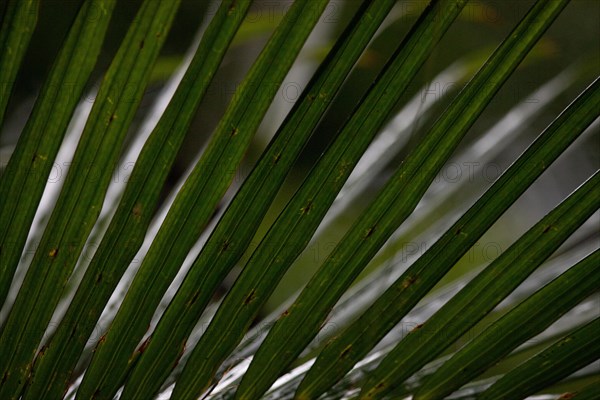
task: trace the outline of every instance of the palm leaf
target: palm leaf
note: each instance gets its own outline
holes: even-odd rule
[[[5,5],[6,8],[1,20],[2,24],[0,28],[0,52],[2,56],[0,60],[0,125],[3,123],[4,117],[10,96],[14,86],[15,80],[37,23],[39,8],[39,0],[28,0],[24,1],[12,0]]]
[[[285,6],[260,0],[215,0],[210,2],[81,0],[59,22],[68,31],[29,114],[19,112],[31,69],[27,61],[42,43],[52,10],[44,2],[8,0],[0,9],[0,153],[4,158],[0,186],[0,398],[5,399],[273,399],[412,398],[416,399],[523,398],[597,398],[598,364],[598,166],[595,157],[600,101],[597,56],[590,50],[598,35],[584,31],[593,14],[565,0],[523,2],[502,20],[491,18],[507,6],[460,0],[437,0],[415,4],[393,0],[292,0]],[[575,14],[582,29],[576,62],[556,54],[565,41],[556,35]],[[199,19],[204,21],[186,56],[181,56],[181,46]],[[489,166],[514,163],[489,180]],[[68,174],[54,183],[55,168],[68,165]],[[490,260],[485,243],[503,250]],[[521,88],[529,75],[537,88]],[[493,51],[491,36],[505,39]],[[469,174],[453,180],[452,171]],[[530,196],[547,197],[532,204]]]

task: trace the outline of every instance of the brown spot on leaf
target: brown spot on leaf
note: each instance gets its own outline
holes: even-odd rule
[[[227,11],[227,15],[231,15],[236,9],[236,7],[235,3],[232,3],[229,7]]]
[[[194,294],[194,295],[191,300],[190,299],[189,305],[193,305],[197,300],[199,296],[200,292],[198,291],[197,290]]]
[[[369,238],[375,232],[376,228],[376,226],[375,226],[368,228],[365,234],[364,238]]]
[[[254,288],[246,297],[244,300],[244,305],[247,305],[254,300],[256,296]]]
[[[139,203],[138,203],[133,207],[132,212],[132,213],[136,219],[138,219],[142,216],[143,208],[141,204]]]
[[[405,289],[406,289],[412,285],[416,282],[417,278],[416,276],[410,275],[403,280],[402,284],[402,288]]]
[[[466,232],[463,231],[462,227],[460,227],[455,230],[455,236],[459,236],[460,235],[464,236],[468,236]]]
[[[56,248],[54,248],[50,250],[48,254],[50,256],[48,257],[55,258],[58,254],[58,249]]]
[[[45,354],[48,348],[48,346],[47,345],[43,345],[38,354],[38,357],[43,357]]]
[[[151,337],[148,337],[142,344],[138,350],[138,351],[141,355],[147,348],[150,342]]]
[[[555,228],[551,225],[549,225],[545,227],[543,231],[543,233],[547,233],[551,230]]]
[[[348,345],[340,354],[340,358],[344,358],[347,357],[350,352],[352,348],[352,345]]]
[[[230,241],[229,240],[225,240],[222,244],[221,246],[220,253],[224,253],[228,249],[230,245]]]
[[[559,400],[567,400],[571,399],[575,397],[576,393],[570,392],[569,392],[562,394],[559,398]]]
[[[40,154],[35,153],[32,157],[32,163],[35,163],[37,159],[38,160],[46,161],[48,157]]]
[[[184,342],[176,359],[174,363],[173,367],[176,367],[181,359],[186,349],[186,345]]]
[[[301,210],[302,213],[305,214],[309,213],[312,208],[313,204],[312,201],[308,201],[305,207],[302,207]]]

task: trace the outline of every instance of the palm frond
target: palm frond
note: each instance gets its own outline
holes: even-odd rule
[[[511,7],[464,0],[409,2],[393,0],[290,0],[284,5],[255,0],[216,0],[211,2],[82,0],[64,20],[66,34],[27,116],[19,113],[30,58],[41,41],[50,7],[37,0],[8,0],[0,6],[0,172],[0,399],[374,399],[592,399],[598,397],[599,183],[597,149],[600,84],[593,15],[567,0],[516,1],[510,16],[499,14]],[[577,15],[583,53],[575,60],[543,69],[558,58],[556,35]],[[522,85],[527,74],[536,78],[533,86],[507,97],[511,85]],[[203,21],[194,39],[178,25],[194,20]],[[182,39],[192,44],[186,53],[166,51]],[[495,256],[475,253],[485,243],[494,245]],[[123,26],[122,36],[112,55],[111,42]],[[220,99],[223,81],[235,88]],[[52,176],[57,167],[69,167],[67,172]],[[489,36],[489,26],[502,27]]]

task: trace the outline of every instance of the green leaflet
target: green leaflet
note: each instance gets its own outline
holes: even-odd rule
[[[481,400],[489,400],[493,399],[500,400],[519,400],[526,396],[533,394],[566,377],[583,367],[600,358],[600,341],[597,336],[600,331],[600,318],[596,318],[575,331],[567,335],[546,349],[509,372],[500,379],[484,392],[477,397]]]
[[[445,274],[504,212],[583,131],[597,116],[597,111],[600,106],[600,79],[596,81],[572,103],[538,138],[478,201],[372,305],[354,322],[324,348],[298,389],[299,396],[311,397],[324,390],[332,383],[340,379],[358,361],[368,353]],[[405,373],[396,379],[401,380],[411,375],[410,370],[396,369]],[[429,346],[428,351],[435,352],[439,348]]]
[[[61,9],[37,0],[0,0],[0,80],[12,76],[0,90],[0,122],[8,100],[7,129],[26,124],[18,146],[5,142],[0,149],[0,227],[0,379],[0,399],[114,398],[145,400],[160,397],[197,399],[208,384],[207,399],[341,399],[367,397],[396,399],[445,397],[449,385],[462,385],[451,398],[520,398],[533,391],[571,390],[560,398],[599,399],[598,385],[577,389],[600,376],[593,368],[578,369],[598,357],[597,319],[598,287],[597,277],[565,273],[560,284],[503,326],[500,317],[598,248],[597,229],[589,215],[598,208],[598,176],[559,206],[555,209],[485,270],[489,252],[474,247],[495,221],[490,240],[510,240],[511,219],[500,219],[509,206],[525,212],[533,205],[521,195],[526,189],[545,196],[550,188],[536,179],[552,164],[545,179],[596,173],[590,151],[600,107],[600,80],[596,81],[560,114],[550,111],[567,99],[560,92],[574,90],[596,73],[593,30],[580,35],[577,49],[560,34],[567,21],[590,25],[589,8],[573,3],[512,73],[510,52],[497,57],[498,78],[491,74],[460,107],[461,115],[440,130],[440,99],[450,101],[494,49],[489,39],[510,31],[531,6],[561,9],[563,0],[537,0],[515,5],[468,3],[461,12],[464,0],[434,0],[415,3],[392,0],[287,0],[280,2],[241,0],[188,1],[180,9],[166,50],[159,51],[165,32],[151,26],[173,17],[158,11],[179,7],[170,0],[121,1],[109,0],[76,0],[67,19],[48,19]],[[65,158],[71,159],[92,103],[80,98],[90,72],[107,74],[94,64],[101,47],[112,48],[123,40],[124,28],[141,34],[121,46],[77,151],[76,162],[53,215],[52,209],[61,191],[51,185]],[[51,64],[34,67],[49,71],[32,114],[12,85],[13,77],[31,73],[22,59],[39,59],[32,46],[22,58],[30,36],[32,43],[62,44]],[[304,79],[324,59],[299,98],[264,152],[264,138],[252,138],[259,122],[270,131],[274,123],[263,119],[267,108],[280,118],[285,105],[272,99],[297,72]],[[184,188],[179,184],[164,203],[164,194],[194,148],[182,149],[182,143],[198,133],[209,143]],[[187,72],[179,68],[155,102],[144,88],[162,84],[183,60],[179,50],[200,18],[205,31],[196,54],[186,53]],[[450,342],[467,350],[474,336],[460,334],[473,325],[480,332],[494,322],[498,323],[471,354],[448,353]],[[248,162],[261,155],[247,180],[230,187],[234,171],[248,151]],[[307,178],[255,251],[250,241],[264,234],[299,179]],[[493,161],[505,162],[522,144],[531,145],[501,177]],[[160,232],[120,312],[118,305],[160,227]],[[221,122],[214,132],[188,132],[190,121],[202,121]],[[221,99],[213,105],[209,90],[235,95],[223,119]],[[70,31],[63,38],[43,37],[46,27],[59,23]],[[571,66],[529,95],[528,84],[537,85],[566,62]],[[305,155],[318,147],[317,167],[305,175]],[[532,144],[531,128],[558,116]],[[530,45],[526,34],[515,32],[513,52]],[[293,307],[296,291],[295,277],[311,283]],[[443,279],[455,277],[476,268],[446,287],[429,293]],[[121,32],[116,43],[103,43],[105,29]],[[405,320],[427,321],[407,336]],[[558,157],[577,171],[556,171],[554,160]],[[311,41],[300,60],[293,60],[307,35]],[[253,68],[248,53],[267,47]],[[529,21],[534,31],[547,23],[546,15]],[[351,288],[351,279],[378,268],[372,275]],[[172,289],[182,281],[182,266],[191,267],[174,299]],[[34,37],[26,29],[36,18],[39,1],[40,15]],[[144,2],[146,20],[130,22]],[[568,310],[580,290],[592,294]],[[154,106],[136,110],[142,93]],[[469,136],[492,122],[497,121],[486,135]],[[465,61],[460,54],[476,50],[478,60]],[[455,152],[456,143],[475,117],[476,121]],[[407,158],[395,177],[388,168]],[[134,127],[141,123],[143,135],[128,127],[134,113]],[[382,390],[364,393],[381,378]],[[223,303],[219,297],[240,276]],[[36,256],[35,251],[50,216],[51,220]],[[327,138],[314,136],[334,125]],[[372,204],[370,188],[382,196]],[[394,225],[401,225],[381,247]],[[536,269],[552,252],[553,260]],[[231,205],[222,208],[224,192]],[[544,103],[551,107],[534,116]],[[4,174],[11,154],[11,170]]]
[[[137,161],[122,199],[105,235],[91,262],[71,304],[55,333],[36,358],[33,377],[23,399],[53,398],[60,396],[68,385],[70,375],[105,305],[127,267],[140,247],[156,206],[160,192],[198,106],[207,89],[250,5],[251,0],[237,1],[235,12],[230,12],[234,0],[225,0],[208,27],[189,67],[170,103],[144,147]]]
[[[563,8],[566,2],[542,2],[537,3],[456,98],[419,144],[405,159],[400,167],[374,201],[350,229],[311,279],[296,301],[279,319],[269,333],[254,357],[240,384],[236,397],[240,399],[252,399],[266,390],[317,334],[335,304],[367,264],[396,229],[412,212],[440,169],[455,150],[460,141],[491,99]]]
[[[0,303],[4,303],[20,257],[24,247],[28,232],[68,124],[96,62],[116,0],[109,0],[102,3],[103,7],[99,8],[99,0],[88,0],[83,5],[66,39],[48,76],[6,168],[0,179],[0,198],[11,200],[0,202]],[[20,1],[20,5],[26,5],[27,1]]]
[[[600,284],[600,249],[590,255],[534,294],[492,325],[458,352],[432,375],[414,395],[414,400],[437,399],[442,398],[460,387],[471,379],[479,375],[523,342],[541,332],[573,307],[597,290]],[[571,196],[579,196],[586,191],[588,201],[596,195],[600,182],[600,175],[598,172]]]
[[[31,363],[42,335],[86,240],[96,220],[126,133],[140,101],[153,62],[163,44],[178,6],[178,1],[167,3],[148,1],[143,5],[107,73],[79,143],[69,174],[20,291],[0,337],[0,352],[5,355],[0,366],[2,374],[7,373],[7,382],[0,391],[0,397],[17,396],[19,388],[25,383],[23,377],[29,374]],[[81,24],[89,22],[82,19]],[[20,344],[16,349],[14,343]]]
[[[111,398],[118,389],[134,359],[135,349],[146,331],[158,304],[188,253],[209,220],[233,178],[232,172],[239,164],[261,120],[298,53],[326,5],[326,0],[301,0],[294,3],[253,66],[233,99],[200,160],[180,191],[150,248],[108,332],[98,344],[91,364],[86,373],[77,394],[78,398],[86,399],[97,393],[101,398]]]
[[[144,351],[140,356],[125,384],[122,399],[133,397],[149,398],[154,395],[177,362],[188,337],[217,287],[245,251],[287,174],[331,101],[366,46],[395,2],[394,0],[369,0],[363,4],[310,83],[252,172],[245,181],[221,219],[197,258],[177,294],[161,319]]]
[[[2,25],[0,29],[0,127],[2,127],[7,106],[18,71],[37,23],[40,0],[9,0],[2,18]],[[2,304],[4,296],[0,296],[1,302]]]
[[[116,1],[110,0],[102,3],[102,7],[98,8],[98,2],[90,0],[82,6],[61,49],[4,173],[0,181],[0,198],[11,200],[2,202],[0,209],[0,303],[5,301],[18,262],[37,206],[43,192],[47,178],[73,112],[96,61]],[[39,257],[32,266],[0,335],[0,375],[3,383],[0,388],[0,398],[16,398],[30,369],[30,364],[49,318],[59,298],[63,277],[52,283],[39,278],[39,272],[48,270],[48,262],[44,266]],[[56,240],[58,235],[56,231],[46,236],[46,240]],[[50,274],[56,278],[61,269],[53,268]],[[41,305],[35,306],[37,294],[44,300]],[[55,216],[54,225],[60,225]],[[67,278],[70,271],[65,271]]]
[[[290,201],[253,254],[240,276],[220,307],[204,335],[192,353],[173,392],[174,399],[194,399],[208,387],[219,365],[240,341],[255,316],[287,269],[304,248],[356,163],[432,49],[464,5],[464,1],[436,1],[429,6],[390,60],[358,108]]]
[[[579,191],[562,203],[530,229],[517,241],[429,319],[400,342],[386,357],[372,374],[363,387],[364,392],[385,392],[388,387],[401,383],[459,339],[461,335],[477,323],[508,295],[540,265],[584,222],[597,210],[600,202],[590,197],[589,192]]]
[[[565,400],[569,399],[584,400],[594,400],[600,398],[600,385],[598,385],[598,382],[595,382],[586,386],[580,390],[575,393],[574,392],[574,396],[565,397]]]

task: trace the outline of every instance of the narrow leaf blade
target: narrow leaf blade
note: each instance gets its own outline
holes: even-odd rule
[[[220,122],[201,158],[179,192],[168,214],[143,261],[109,330],[96,347],[94,356],[78,392],[79,398],[89,398],[97,392],[109,397],[115,393],[139,354],[135,349],[143,337],[162,297],[198,237],[204,229],[233,178],[231,171],[235,170],[241,161],[250,141],[284,78],[326,5],[328,0],[302,0],[294,3],[289,10],[246,77]]]
[[[600,203],[591,197],[589,192],[578,191],[564,201],[529,230],[507,250],[474,279],[427,321],[412,332],[395,347],[372,374],[364,389],[390,386],[391,382],[400,383],[441,353],[484,317],[522,282],[548,257],[582,224],[596,211]]]
[[[271,385],[279,375],[302,351],[317,334],[335,304],[372,258],[400,225],[413,211],[436,175],[489,102],[560,12],[567,2],[542,3],[528,14],[494,53],[447,109],[417,146],[405,159],[393,176],[366,211],[361,215],[314,275],[293,305],[283,314],[269,333],[254,357],[236,395],[240,399],[253,398]],[[461,4],[441,3],[453,8],[457,15]],[[436,14],[451,17],[453,12],[445,10]],[[348,352],[343,349],[342,356]]]
[[[416,400],[439,398],[449,394],[480,374],[522,343],[544,330],[566,312],[597,290],[600,283],[600,249],[590,255],[530,297],[488,328],[458,352],[432,375],[415,394]],[[598,173],[578,190],[598,189],[600,176]]]
[[[393,107],[440,38],[449,26],[464,2],[443,2],[434,2],[415,25],[378,77],[358,108],[305,180],[253,254],[200,341],[192,353],[174,390],[174,399],[194,398],[207,388],[220,364],[240,341],[253,319],[289,266],[305,247],[354,166],[391,111]],[[441,14],[445,17],[436,20]]]
[[[192,266],[181,287],[152,334],[152,338],[134,367],[127,381],[122,395],[124,399],[134,396],[149,398],[155,393],[178,360],[189,336],[201,314],[212,297],[215,290],[242,255],[252,239],[262,219],[284,180],[330,102],[393,4],[395,0],[376,0],[365,2],[324,62],[265,152],[234,198]],[[329,96],[319,96],[327,92]]]
[[[2,25],[0,28],[0,128],[2,127],[7,106],[15,81],[17,75],[37,23],[40,0],[10,0],[6,6],[5,14],[2,17]]]
[[[152,0],[146,2],[134,22],[107,73],[75,153],[72,164],[61,192],[15,302],[0,336],[0,352],[4,355],[0,361],[0,374],[8,374],[8,380],[0,389],[0,398],[15,398],[24,384],[40,341],[88,236],[99,214],[106,189],[112,177],[112,168],[115,164],[128,128],[133,118],[149,75],[150,69],[165,39],[179,2],[160,3]],[[87,26],[89,20],[77,20],[83,26]]]
[[[88,0],[81,8],[43,87],[6,168],[0,178],[0,198],[11,200],[0,203],[0,303],[4,303],[38,205],[42,196],[48,177],[72,116],[97,59],[116,0],[107,0],[102,9],[98,9],[98,0]]]
[[[542,173],[597,117],[600,104],[600,81],[596,81],[556,119],[524,153],[470,209],[399,278],[353,323],[327,345],[318,358],[300,389],[312,394],[313,386],[327,387],[323,382],[329,373],[336,379],[340,378],[357,362],[363,357],[418,303],[485,232],[519,197]],[[405,375],[396,379],[407,378],[411,373],[407,371]]]
[[[206,91],[250,5],[250,0],[236,2],[236,12],[229,12],[234,0],[228,0],[222,4],[206,31],[185,75],[163,115],[144,146],[129,179],[129,183],[106,232],[63,319],[53,336],[36,358],[33,379],[23,399],[35,399],[59,396],[67,386],[70,376],[103,309],[121,277],[142,243],[159,198],[160,192],[197,109]]]
[[[549,347],[505,375],[488,389],[479,395],[478,399],[485,400],[518,400],[526,396],[532,395],[554,383],[559,381],[596,360],[600,357],[600,341],[597,336],[600,331],[600,318],[596,318],[574,332],[567,335]]]

